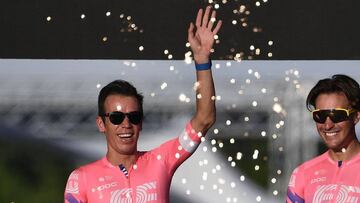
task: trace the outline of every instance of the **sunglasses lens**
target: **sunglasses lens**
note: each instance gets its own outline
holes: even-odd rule
[[[313,112],[313,118],[315,122],[320,123],[325,123],[327,117],[330,111],[328,110],[321,110]]]
[[[130,112],[128,115],[129,120],[131,123],[136,125],[140,123],[142,119],[142,115],[141,112],[136,111],[134,112]]]
[[[343,110],[334,110],[330,115],[330,119],[335,123],[341,122],[347,120],[348,118],[347,112]]]
[[[126,115],[131,123],[135,125],[139,124],[141,122],[142,118],[142,113],[137,111],[132,112],[128,113],[124,114],[126,113],[115,111],[117,112],[111,112],[109,115],[110,122],[115,125],[119,125],[120,124],[124,121],[125,117]]]
[[[348,116],[346,111],[344,110],[334,109],[332,110],[322,110],[314,111],[313,114],[313,118],[315,122],[320,123],[325,123],[325,122],[328,116],[330,118],[332,122],[336,123],[348,120],[349,116]]]
[[[112,112],[111,114],[110,112],[109,118],[111,122],[112,123],[116,125],[118,125],[122,123],[125,117],[125,114],[121,112]]]

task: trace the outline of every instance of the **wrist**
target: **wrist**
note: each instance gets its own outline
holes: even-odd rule
[[[210,55],[194,55],[194,59],[195,63],[200,64],[208,63],[210,61],[209,56]]]
[[[203,63],[199,64],[200,63],[195,62],[195,67],[197,71],[210,70],[212,65],[211,60],[207,60],[209,61],[207,63]]]

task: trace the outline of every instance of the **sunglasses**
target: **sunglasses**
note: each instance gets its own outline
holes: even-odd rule
[[[311,112],[313,116],[314,121],[318,123],[325,123],[325,122],[328,116],[332,122],[336,123],[348,120],[350,116],[356,110],[350,109],[337,108],[333,109],[318,109],[314,110]]]
[[[119,125],[120,124],[124,121],[125,117],[127,117],[131,123],[135,125],[139,124],[142,120],[143,116],[141,112],[139,111],[135,111],[127,113],[124,113],[119,111],[115,111],[113,112],[107,113],[100,116],[107,117],[109,117],[110,122],[115,125]]]

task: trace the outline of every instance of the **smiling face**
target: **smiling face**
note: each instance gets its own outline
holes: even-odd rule
[[[357,113],[353,114],[348,120],[336,123],[332,122],[328,116],[325,123],[315,123],[319,134],[329,149],[335,152],[340,152],[344,148],[346,149],[349,144],[356,139],[355,128],[355,124],[359,121],[356,117]],[[328,109],[341,108],[348,109],[350,108],[350,104],[347,98],[344,93],[340,92],[333,93],[325,93],[321,94],[316,98],[315,105],[316,109]]]
[[[142,128],[142,122],[136,125],[131,123],[127,116],[120,125],[115,125],[109,121],[109,117],[105,117],[105,123],[101,117],[97,117],[97,123],[99,131],[105,133],[107,141],[108,150],[109,156],[126,155],[134,155],[137,151],[137,143],[140,132]],[[108,113],[116,111],[120,111],[126,113],[137,111],[139,111],[139,105],[137,99],[134,97],[116,94],[114,95],[109,95],[105,100],[104,105],[105,113]]]

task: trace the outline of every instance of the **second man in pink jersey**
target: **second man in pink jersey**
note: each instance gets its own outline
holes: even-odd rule
[[[360,144],[356,136],[355,125],[360,121],[360,88],[358,83],[353,79],[345,75],[335,75],[319,81],[311,90],[307,98],[307,105],[312,114],[318,132],[328,149],[325,153],[300,165],[294,170],[289,182],[287,194],[287,203],[355,203],[360,202]]]

